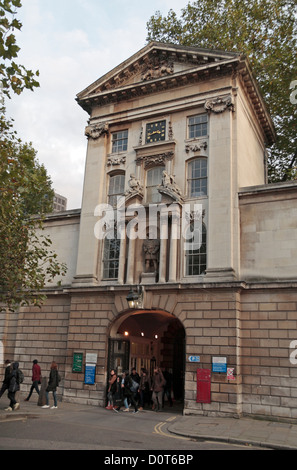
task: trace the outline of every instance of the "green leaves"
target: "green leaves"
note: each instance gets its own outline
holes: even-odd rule
[[[50,239],[43,234],[43,222],[44,215],[52,210],[53,197],[54,193],[51,187],[51,182],[43,165],[40,165],[36,157],[36,153],[31,144],[22,143],[13,127],[13,123],[6,119],[2,95],[0,106],[0,308],[6,308],[13,310],[22,305],[32,304],[39,307],[46,298],[42,290],[58,276],[64,276],[67,269],[65,265],[58,262],[56,253],[52,250]],[[23,65],[19,65],[16,60],[20,49],[16,42],[15,29],[20,30],[22,25],[16,18],[16,9],[21,7],[21,2],[17,0],[0,0],[0,82],[2,94],[9,98],[11,90],[18,95],[25,89],[33,90],[40,85],[36,78],[39,74],[26,69]]]
[[[39,164],[36,158],[36,152],[30,144],[24,144],[19,140],[7,138],[5,141],[1,140],[0,155],[0,303],[12,310],[18,306],[31,304],[41,305],[45,298],[41,290],[57,276],[64,276],[66,272],[66,265],[58,262],[56,253],[51,249],[52,242],[49,237],[43,234],[44,229],[42,221],[46,213],[52,210],[53,193],[50,180],[43,165]]]
[[[39,83],[36,79],[39,75],[38,71],[34,73],[23,66],[18,64],[13,60],[17,58],[20,49],[16,42],[16,37],[13,30],[21,30],[22,24],[15,16],[17,11],[16,9],[21,7],[21,2],[17,0],[2,0],[0,3],[0,58],[2,59],[0,67],[0,81],[2,84],[2,91],[9,99],[11,90],[18,95],[25,89],[33,90],[35,87],[39,87]]]

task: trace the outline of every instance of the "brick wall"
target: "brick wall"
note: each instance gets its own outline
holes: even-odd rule
[[[242,364],[243,380],[243,412],[248,414],[296,419],[297,415],[297,366],[290,363],[290,342],[297,339],[297,292],[296,288],[286,290],[280,289],[245,292],[242,294],[241,317]]]

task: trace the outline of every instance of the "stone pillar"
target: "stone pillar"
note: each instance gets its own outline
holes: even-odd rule
[[[179,236],[180,226],[179,228],[180,219],[178,214],[174,213],[172,214],[171,233],[170,242],[169,265],[169,282],[176,282],[177,278],[177,262],[178,258],[177,253],[177,249]]]
[[[168,232],[168,220],[167,213],[165,217],[164,215],[163,217],[161,213],[160,222],[160,245],[159,266],[159,282],[161,283],[165,283],[166,281],[166,276],[167,254]]]
[[[132,238],[129,238],[129,244],[127,262],[127,279],[126,283],[129,284],[134,284],[134,276],[135,256],[135,250],[136,240]]]

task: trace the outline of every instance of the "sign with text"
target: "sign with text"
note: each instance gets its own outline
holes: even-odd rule
[[[227,358],[225,357],[213,357],[212,360],[212,372],[217,373],[227,373]]]
[[[73,355],[73,359],[72,372],[76,372],[81,373],[83,370],[83,353],[78,353],[74,352]]]
[[[86,364],[85,367],[85,378],[84,382],[85,384],[94,385],[95,383],[95,379],[96,365],[94,364]]]

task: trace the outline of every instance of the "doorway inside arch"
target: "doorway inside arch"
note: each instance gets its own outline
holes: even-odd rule
[[[118,319],[113,327],[109,341],[109,351],[108,366],[109,370],[115,369],[119,375],[125,370],[131,371],[133,367],[140,375],[142,367],[146,370],[152,377],[155,366],[161,367],[162,370],[170,373],[172,382],[171,389],[171,395],[174,401],[183,404],[184,394],[185,354],[185,331],[181,322],[174,316],[166,312],[156,311],[145,311],[133,312]]]

